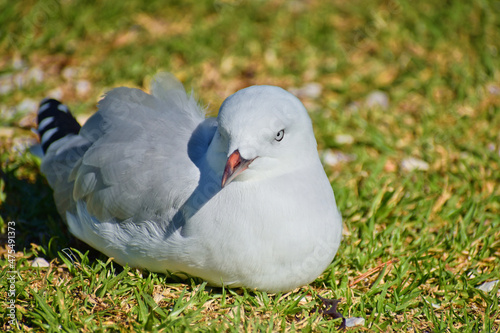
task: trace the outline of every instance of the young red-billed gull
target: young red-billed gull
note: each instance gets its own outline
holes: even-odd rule
[[[43,100],[39,112],[39,131],[45,154],[41,168],[53,189],[57,207],[73,235],[122,264],[158,272],[181,272],[200,277],[214,285],[241,286],[272,292],[287,291],[309,283],[319,276],[332,261],[341,242],[342,220],[337,209],[333,191],[319,159],[310,118],[301,102],[285,90],[272,86],[254,86],[238,91],[223,102],[217,118],[206,118],[193,97],[188,97],[182,85],[170,74],[158,74],[153,82],[151,95],[140,90],[121,87],[110,91],[99,104],[99,111],[89,119],[81,129],[65,106],[54,100]]]

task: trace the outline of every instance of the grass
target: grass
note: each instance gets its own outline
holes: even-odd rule
[[[45,0],[17,2],[0,0],[0,163],[1,167],[0,198],[1,220],[0,299],[9,299],[8,222],[15,222],[16,325],[9,326],[7,303],[2,304],[0,326],[3,330],[32,331],[335,331],[340,323],[322,315],[318,296],[343,299],[338,309],[347,317],[365,317],[365,325],[349,329],[355,332],[496,332],[500,331],[499,284],[487,293],[477,288],[485,282],[500,280],[500,33],[499,2],[492,1],[444,2],[399,0],[381,1],[233,1],[95,2]],[[332,264],[314,283],[285,294],[268,294],[252,290],[211,288],[195,278],[184,282],[169,276],[123,268],[87,248],[69,235],[56,211],[48,185],[38,169],[40,161],[26,149],[36,140],[30,129],[34,122],[33,104],[49,94],[60,96],[82,120],[94,111],[100,95],[108,89],[121,85],[147,87],[148,77],[161,70],[172,71],[208,105],[212,115],[227,95],[250,84],[276,84],[288,89],[313,82],[322,85],[321,96],[302,98],[313,120],[320,151],[343,152],[350,160],[325,167],[344,218],[344,240]],[[366,100],[373,91],[382,91],[389,100],[388,106],[370,107]],[[403,167],[410,156],[427,163],[423,170],[409,170]],[[50,268],[31,268],[33,258],[43,257],[50,261]],[[346,144],[340,135],[351,136]]]

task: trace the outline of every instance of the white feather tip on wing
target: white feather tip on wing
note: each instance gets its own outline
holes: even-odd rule
[[[182,84],[173,74],[166,72],[162,72],[155,75],[152,81],[151,86],[151,90],[153,95],[159,97],[166,92],[173,90],[179,90],[185,93],[185,90]]]
[[[151,93],[153,95],[161,100],[168,102],[173,102],[178,105],[182,109],[188,111],[188,113],[194,113],[204,117],[205,113],[203,109],[199,107],[197,101],[192,92],[190,96],[188,96],[184,87],[180,81],[172,74],[167,72],[162,72],[155,75],[151,83]]]

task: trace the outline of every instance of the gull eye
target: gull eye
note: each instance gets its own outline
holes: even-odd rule
[[[284,138],[284,129],[280,130],[277,134],[276,133],[275,140],[279,142],[280,141]]]

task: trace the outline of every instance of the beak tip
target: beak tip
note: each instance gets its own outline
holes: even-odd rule
[[[221,183],[221,189],[232,182],[232,180],[242,172],[247,169],[249,165],[255,158],[251,160],[247,160],[242,158],[238,150],[235,150],[229,157],[226,164]]]

